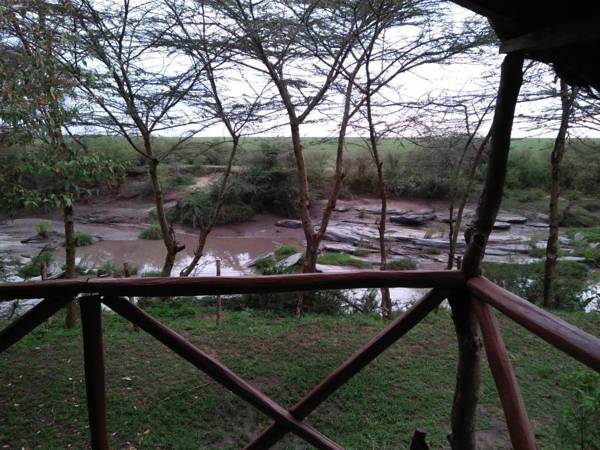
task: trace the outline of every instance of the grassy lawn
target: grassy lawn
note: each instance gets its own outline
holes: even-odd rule
[[[108,401],[108,425],[113,448],[162,449],[239,448],[258,430],[269,424],[268,420],[144,333],[137,333],[123,320],[111,314],[104,314]],[[310,417],[310,423],[345,447],[352,449],[386,449],[407,448],[414,428],[425,428],[431,448],[445,447],[454,382],[456,345],[449,313],[443,309],[433,314],[335,394]],[[216,329],[211,312],[186,305],[166,307],[161,305],[148,308],[152,314],[222,361],[282,404],[289,407],[361,344],[384,326],[380,319],[364,316],[310,316],[300,319],[271,317],[250,311],[226,312],[222,328]],[[51,326],[43,325],[0,357],[0,444],[5,448],[86,448],[88,436],[80,329],[65,330],[57,317]],[[573,392],[560,386],[561,377],[583,367],[500,316],[501,326],[542,448],[573,448],[560,440],[561,411],[574,400]],[[478,426],[483,449],[507,447],[503,416],[490,372],[484,365]],[[565,313],[564,318],[598,336],[600,330],[598,316],[593,314]],[[280,448],[306,448],[301,442],[288,436]]]

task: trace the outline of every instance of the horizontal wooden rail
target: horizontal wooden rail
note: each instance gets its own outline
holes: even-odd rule
[[[201,370],[216,381],[295,434],[320,449],[333,450],[341,450],[341,447],[309,425],[304,423],[271,399],[221,363],[196,347],[187,340],[155,319],[137,306],[123,298],[104,298],[102,302],[117,313],[138,326],[180,356]]]
[[[539,337],[593,369],[600,372],[600,339],[579,329],[565,321],[498,286],[492,282],[482,277],[476,277],[468,280],[467,285],[468,290],[478,298],[494,307]]]
[[[435,289],[430,291],[399,317],[392,322],[374,338],[353,354],[314,388],[290,410],[296,418],[304,419],[332,394],[362,369],[409,331],[422,320],[447,297],[447,292]],[[244,449],[249,450],[270,448],[286,434],[286,430],[277,424],[273,424],[252,440]]]
[[[464,286],[465,279],[462,272],[446,270],[428,271],[387,271],[371,270],[364,271],[337,273],[316,273],[262,276],[224,277],[172,277],[104,279],[36,281],[32,282],[0,283],[0,300],[39,298],[54,296],[76,295],[82,293],[109,296],[150,296],[154,297],[196,295],[220,295],[250,293],[283,292],[310,290],[395,287],[451,289]]]

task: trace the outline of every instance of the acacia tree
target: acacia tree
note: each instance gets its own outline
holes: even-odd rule
[[[379,148],[380,141],[386,136],[393,133],[405,134],[407,124],[414,124],[414,120],[398,121],[398,115],[406,115],[410,105],[390,99],[394,90],[398,88],[403,75],[427,64],[442,63],[473,48],[488,43],[490,34],[487,29],[465,27],[458,32],[449,33],[444,24],[447,20],[447,16],[437,5],[427,1],[419,1],[408,4],[395,3],[395,7],[387,17],[380,12],[375,12],[381,19],[381,33],[375,33],[365,39],[359,38],[361,44],[366,50],[364,69],[357,81],[358,90],[362,97],[360,104],[362,108],[362,115],[355,127],[366,134],[365,142],[374,164],[377,176],[377,189],[381,204],[378,226],[380,259],[380,270],[386,270],[388,250],[385,239],[387,216],[387,192],[384,165]],[[381,311],[384,318],[390,318],[392,308],[389,289],[381,288]],[[419,26],[419,33],[411,33],[409,29]],[[418,112],[423,113],[422,104]]]
[[[165,5],[169,12],[168,20],[174,25],[166,37],[169,46],[187,55],[196,69],[204,71],[204,75],[188,95],[188,104],[201,111],[208,123],[219,123],[226,129],[231,141],[231,146],[224,171],[218,185],[216,198],[211,205],[212,210],[207,218],[202,218],[197,225],[200,229],[194,254],[190,262],[180,272],[180,276],[189,276],[197,266],[204,253],[207,238],[219,220],[232,172],[233,164],[241,144],[241,138],[254,127],[261,122],[265,112],[262,104],[267,86],[257,87],[247,81],[232,62],[232,43],[215,22],[216,18],[204,0],[190,2],[165,0]],[[238,89],[242,92],[235,96],[227,93],[227,87],[234,83],[238,86],[243,83],[244,89]]]
[[[155,201],[157,219],[166,251],[166,256],[161,272],[161,276],[170,276],[177,254],[185,247],[178,242],[173,228],[166,215],[163,190],[159,177],[158,168],[162,161],[192,137],[197,130],[189,130],[196,124],[187,115],[182,105],[186,97],[204,72],[180,60],[181,55],[173,54],[164,45],[164,37],[172,25],[164,19],[162,4],[158,0],[133,4],[128,0],[123,0],[118,7],[111,3],[82,0],[74,0],[74,19],[79,27],[82,50],[90,57],[82,63],[94,77],[78,78],[80,88],[85,91],[96,106],[96,115],[90,119],[92,125],[104,127],[123,136],[134,151],[140,155],[146,163]],[[155,146],[155,136],[173,129],[182,130],[182,135],[160,151]],[[80,67],[73,67],[73,73],[79,73]]]
[[[321,105],[338,77],[344,69],[351,50],[356,41],[357,30],[367,24],[366,15],[361,15],[359,2],[343,3],[332,3],[315,1],[301,4],[274,1],[260,2],[242,0],[230,3],[218,3],[214,6],[226,19],[224,23],[238,47],[240,64],[249,66],[263,74],[273,83],[282,107],[286,114],[291,136],[292,149],[296,164],[299,190],[299,211],[306,240],[306,249],[303,270],[310,273],[315,270],[319,243],[325,232],[331,210],[334,206],[340,184],[341,172],[336,160],[336,172],[330,200],[321,221],[321,226],[315,229],[310,213],[310,199],[301,130],[311,114]]]
[[[559,92],[561,107],[561,117],[558,132],[554,144],[550,159],[551,165],[551,183],[549,209],[549,233],[546,248],[546,256],[544,268],[544,280],[543,301],[544,307],[551,307],[554,303],[554,291],[559,244],[559,205],[561,174],[561,165],[567,146],[566,147],[569,124],[572,117],[575,103],[578,91],[576,87],[569,87],[564,80],[561,79]]]
[[[68,139],[65,135],[77,112],[77,103],[73,88],[74,81],[59,60],[70,52],[74,38],[64,29],[62,20],[67,12],[64,6],[42,1],[34,0],[25,4],[12,4],[2,9],[2,30],[14,45],[11,49],[12,56],[0,58],[0,72],[2,76],[2,103],[1,114],[5,122],[11,125],[11,134],[17,136],[17,144],[29,143],[29,147],[18,152],[14,166],[4,180],[2,194],[7,205],[18,206],[56,208],[62,209],[65,235],[65,278],[75,277],[75,233],[73,211],[75,199],[92,193],[92,189],[100,179],[111,176],[115,167],[112,162],[87,153],[72,136]],[[67,304],[66,325],[71,328],[75,323],[77,316],[74,301]]]

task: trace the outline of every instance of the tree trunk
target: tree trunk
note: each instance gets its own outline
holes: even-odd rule
[[[75,242],[74,233],[75,235],[73,216],[73,206],[63,206],[63,216],[65,235],[65,278],[74,278],[75,274]],[[65,324],[67,328],[72,328],[75,324],[77,320],[77,309],[75,299],[66,304]]]
[[[566,148],[566,140],[570,117],[576,93],[574,89],[569,94],[569,89],[566,83],[561,79],[560,82],[560,93],[562,109],[560,126],[555,141],[553,150],[551,156],[551,183],[549,213],[549,234],[546,247],[546,253],[544,279],[543,306],[547,308],[556,305],[554,290],[557,262],[559,247],[559,207],[561,164]]]
[[[479,201],[475,220],[464,235],[468,245],[465,254],[462,268],[467,278],[479,275],[481,261],[485,253],[485,248],[500,206],[506,173],[514,113],[522,81],[523,55],[511,53],[506,56],[502,65],[500,82],[493,121],[491,127],[491,147],[487,173],[484,188]],[[479,355],[481,345],[478,334],[476,322],[468,296],[464,293],[456,292],[451,297],[452,316],[457,335],[459,357],[455,392],[452,410],[452,429],[449,440],[453,450],[471,450],[476,448],[475,441],[476,408],[477,404],[480,378]]]
[[[234,135],[232,147],[225,172],[222,180],[216,203],[212,214],[208,224],[201,229],[198,238],[198,242],[192,259],[188,265],[180,272],[180,276],[189,276],[196,266],[203,255],[204,249],[208,236],[218,221],[222,208],[229,178],[232,170],[234,159],[239,146],[239,137]],[[234,130],[229,126],[229,130]]]
[[[161,273],[161,277],[170,277],[174,265],[177,253],[183,249],[183,246],[179,246],[176,240],[174,232],[172,227],[167,220],[164,205],[164,198],[158,175],[158,161],[155,159],[148,159],[148,165],[149,175],[151,180],[155,201],[158,224],[161,230],[162,238],[167,252]]]

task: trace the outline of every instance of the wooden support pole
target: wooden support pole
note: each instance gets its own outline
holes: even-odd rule
[[[87,402],[91,441],[91,449],[96,450],[109,450],[109,443],[107,430],[106,415],[105,377],[104,364],[104,352],[102,334],[101,302],[98,296],[81,298],[80,305],[82,328]]]
[[[332,394],[352,377],[415,326],[447,296],[447,292],[440,290],[432,290],[423,297],[398,318],[391,323],[368,343],[351,356],[315,387],[291,409],[291,414],[300,419],[304,419]],[[271,447],[286,434],[286,430],[277,424],[273,424],[250,442],[244,449],[262,449]]]
[[[43,300],[17,319],[12,322],[4,329],[0,333],[0,353],[1,353],[17,342],[63,307],[67,302],[71,300],[69,297],[64,297],[60,298],[51,298]]]
[[[463,258],[462,269],[466,279],[480,274],[480,267],[485,251],[486,245],[500,207],[506,174],[511,135],[515,109],[522,81],[523,55],[510,52],[504,59],[501,69],[501,74],[493,121],[490,132],[490,154],[484,188],[479,200],[475,219],[465,234],[467,248]],[[453,450],[472,450],[476,449],[475,438],[476,408],[477,404],[480,378],[479,354],[481,345],[478,334],[476,320],[466,292],[457,292],[450,297],[453,321],[457,335],[459,358],[454,399],[452,409],[450,443]]]
[[[319,449],[334,450],[341,450],[340,446],[307,424],[303,423],[289,412],[224,365],[199,349],[184,338],[155,319],[139,308],[123,298],[106,298],[102,301],[113,310],[128,320],[136,324],[174,352],[192,364],[235,394],[298,436]]]
[[[489,365],[494,378],[505,416],[512,445],[515,450],[537,450],[535,437],[519,387],[495,316],[491,308],[474,297],[471,301],[480,326]]]
[[[219,327],[221,323],[222,309],[222,300],[221,295],[217,295],[216,308],[216,326]],[[221,276],[221,260],[217,258],[215,261],[216,265],[216,276],[219,277]]]
[[[497,309],[542,339],[596,371],[600,373],[600,339],[578,328],[508,291],[496,285],[483,277],[477,277],[468,281],[467,286],[470,293],[485,302]]]
[[[414,433],[412,438],[411,443],[409,450],[429,450],[429,447],[426,442],[426,432],[420,429],[416,429]]]

